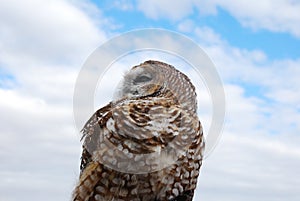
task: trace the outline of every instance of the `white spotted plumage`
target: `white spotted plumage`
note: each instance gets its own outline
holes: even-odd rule
[[[83,148],[80,178],[72,197],[72,201],[96,201],[101,200],[110,201],[115,200],[132,201],[192,201],[202,161],[202,155],[204,147],[202,128],[197,116],[197,105],[195,89],[187,76],[177,70],[173,66],[157,61],[147,61],[132,68],[124,77],[113,101],[96,112],[85,125],[83,129]]]

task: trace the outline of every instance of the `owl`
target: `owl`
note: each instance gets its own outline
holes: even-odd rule
[[[198,178],[203,156],[204,142],[202,127],[197,115],[197,105],[195,88],[188,77],[170,65],[162,62],[150,60],[133,67],[124,76],[112,101],[94,113],[85,125],[82,131],[83,148],[80,169],[80,177],[72,196],[72,201],[192,201]]]

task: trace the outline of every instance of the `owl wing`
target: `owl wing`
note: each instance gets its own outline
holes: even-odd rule
[[[103,129],[105,129],[106,122],[111,116],[111,103],[110,103],[96,111],[92,116],[86,123],[81,131],[83,135],[81,140],[84,141],[83,145],[83,149],[81,159],[81,163],[80,168],[81,172],[86,168],[87,164],[91,162],[92,160],[92,153],[96,150],[98,146],[97,143],[99,139],[103,134]]]
[[[73,193],[72,197],[72,201],[80,201],[89,200],[94,195],[97,184],[101,178],[97,176],[103,172],[103,165],[98,162],[93,160],[93,153],[97,150],[98,146],[99,138],[103,137],[105,128],[106,121],[111,115],[111,102],[109,104],[96,111],[92,116],[86,123],[81,131],[83,135],[81,140],[83,141],[83,149],[81,159],[80,172],[80,176],[79,181]]]

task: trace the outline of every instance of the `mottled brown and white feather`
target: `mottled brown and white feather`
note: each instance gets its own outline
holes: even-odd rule
[[[114,101],[95,112],[83,128],[83,151],[81,159],[81,172],[79,181],[73,193],[72,201],[110,201],[114,200],[123,201],[191,201],[195,190],[202,160],[202,155],[204,147],[204,142],[202,128],[196,113],[197,106],[195,89],[188,77],[169,65],[161,62],[153,61],[148,61],[140,65],[134,67],[126,74]]]

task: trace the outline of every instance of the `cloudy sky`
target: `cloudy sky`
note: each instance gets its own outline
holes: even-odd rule
[[[79,174],[80,136],[74,122],[73,109],[73,95],[77,77],[85,61],[95,49],[113,37],[132,30],[142,28],[162,28],[183,34],[199,44],[213,62],[223,82],[226,98],[226,119],[221,138],[214,151],[205,159],[199,181],[195,200],[220,201],[248,201],[252,200],[271,201],[284,200],[295,201],[300,199],[300,146],[300,80],[300,2],[295,0],[261,0],[255,3],[249,0],[242,1],[234,0],[187,0],[119,1],[57,0],[44,1],[38,0],[0,0],[0,111],[1,115],[0,154],[0,201],[34,200],[59,201],[69,200],[71,193]],[[99,92],[95,94],[95,108],[112,99],[112,85],[116,83],[128,64],[139,63],[144,59],[150,58],[168,61],[175,65],[180,61],[164,53],[144,52],[144,54],[123,56],[115,66],[125,67],[122,70],[116,67],[107,71],[98,87]],[[205,88],[200,82],[198,91],[199,115],[205,130],[208,130],[211,104]]]

